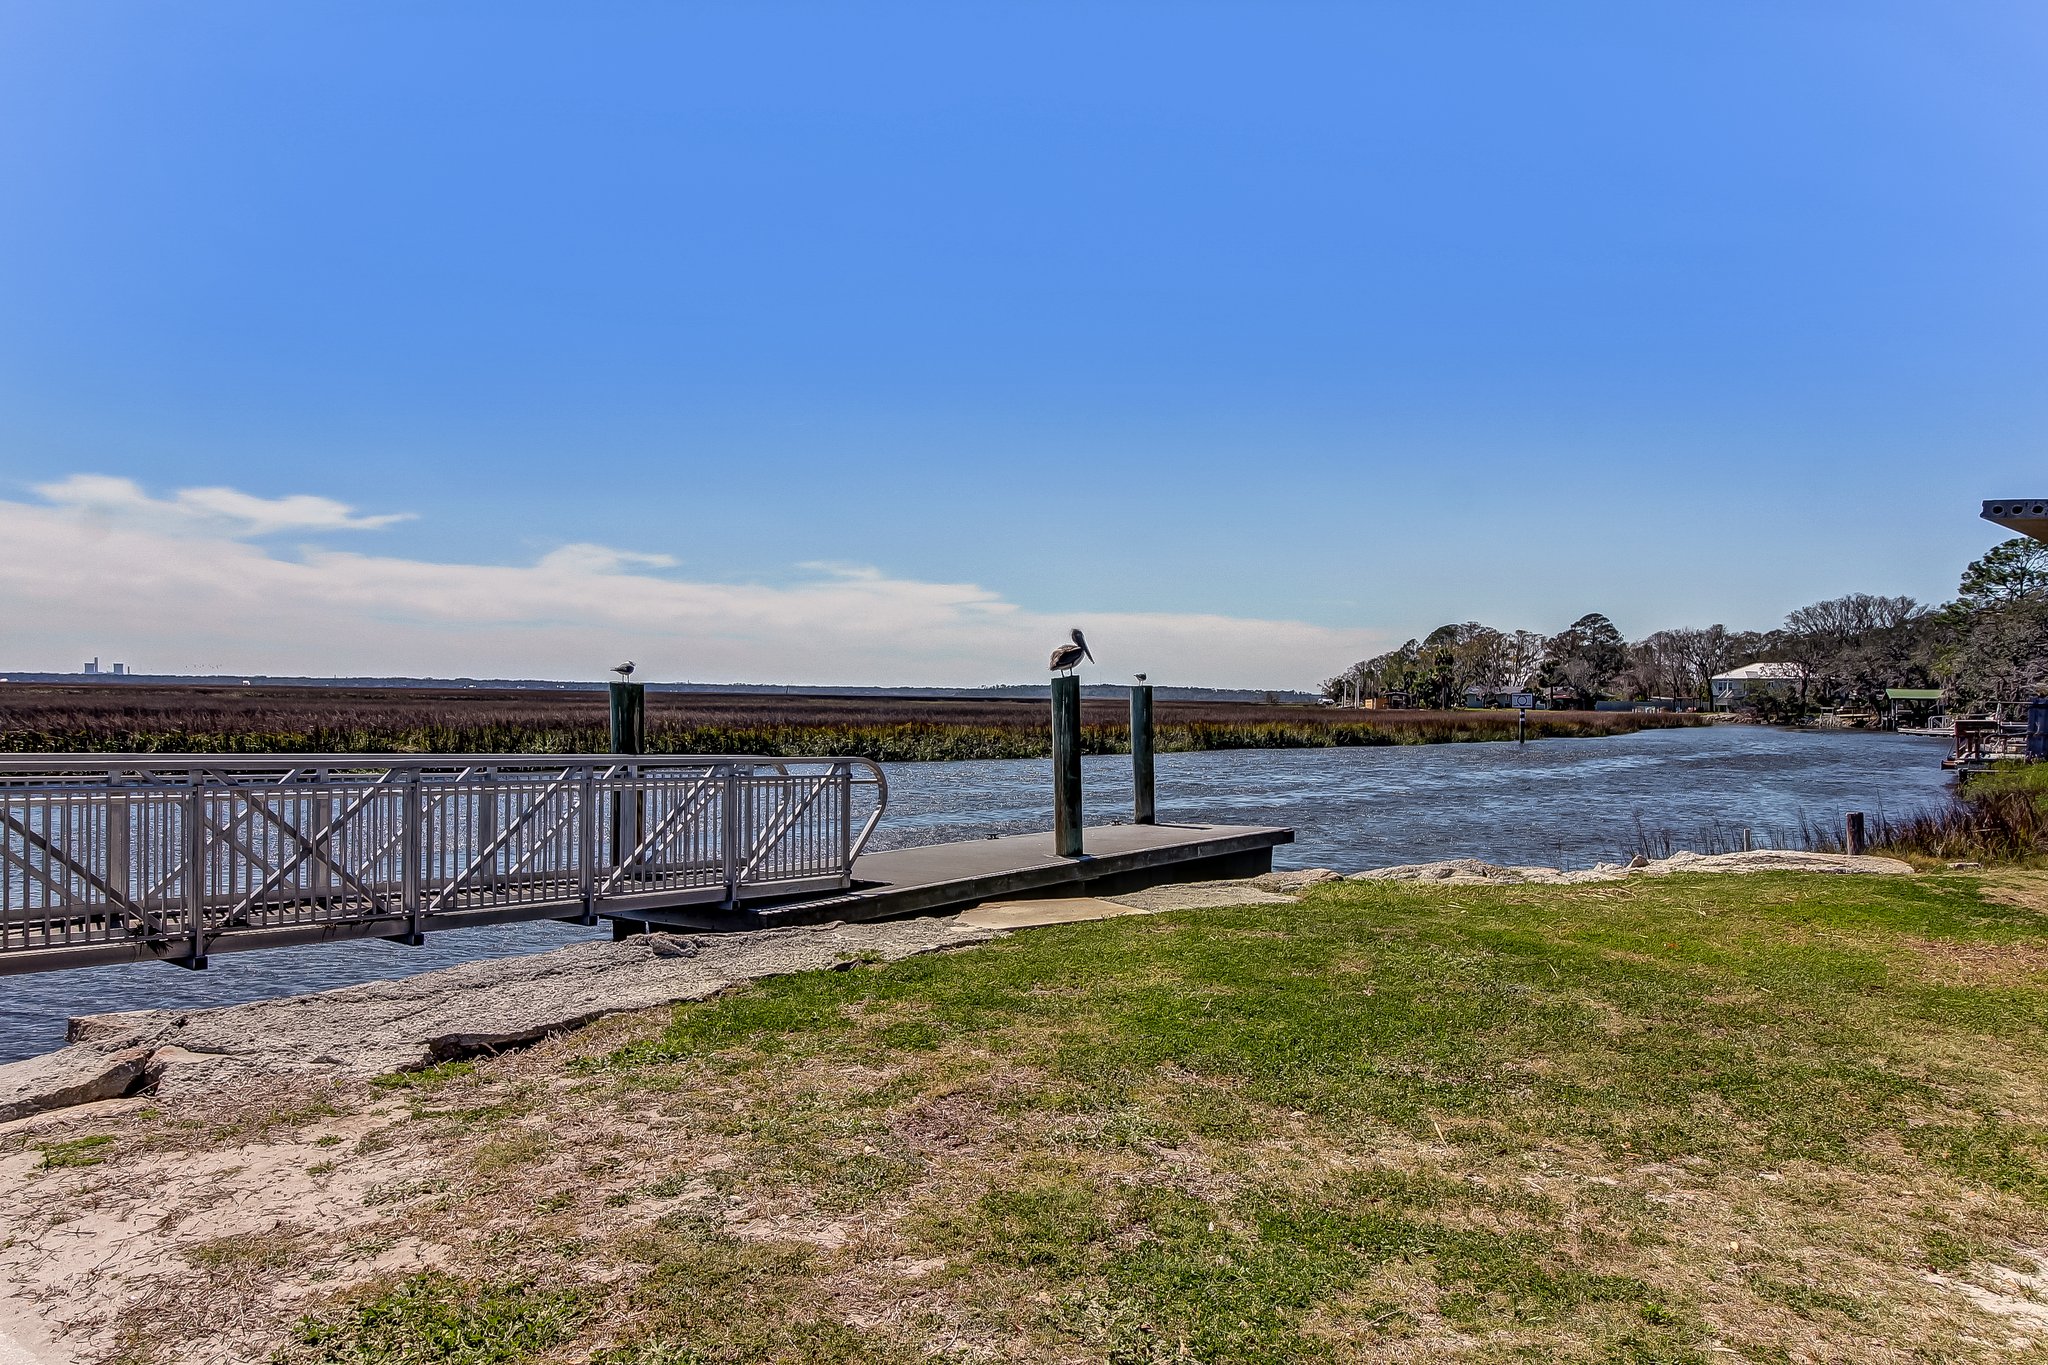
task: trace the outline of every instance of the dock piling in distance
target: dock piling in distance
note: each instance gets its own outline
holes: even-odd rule
[[[645,685],[626,681],[614,681],[609,684],[609,725],[610,753],[642,755],[645,751]],[[645,794],[637,791],[630,795],[614,792],[611,798],[610,829],[614,858],[623,861],[641,842],[644,820]]]
[[[1055,849],[1058,856],[1068,858],[1080,857],[1083,853],[1081,743],[1081,697],[1078,677],[1069,674],[1052,678],[1051,703],[1054,796]]]
[[[1866,849],[1865,826],[1865,815],[1861,812],[1849,812],[1845,819],[1845,832],[1844,851],[1852,856],[1863,854]]]
[[[1140,825],[1156,824],[1154,755],[1153,688],[1146,683],[1130,688],[1130,724],[1133,771],[1133,823]]]

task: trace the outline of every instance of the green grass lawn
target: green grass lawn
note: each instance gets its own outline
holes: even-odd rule
[[[384,1091],[410,1103],[395,1140],[463,1156],[437,1198],[408,1216],[452,1249],[443,1269],[348,1290],[302,1318],[279,1358],[294,1363],[600,1361],[612,1365],[772,1361],[1928,1361],[2041,1359],[2048,1305],[2032,1318],[2024,1281],[2048,1253],[2048,929],[2027,876],[1834,877],[1769,874],[1558,888],[1333,884],[1293,905],[1140,917],[1041,929],[966,952],[780,979]]]

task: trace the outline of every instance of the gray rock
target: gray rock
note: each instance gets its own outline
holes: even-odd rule
[[[142,1080],[152,1051],[146,1047],[110,1049],[76,1045],[0,1067],[0,1123],[63,1107],[119,1097]]]
[[[1352,874],[1348,880],[1470,884],[1530,884],[1569,885],[1618,880],[1635,875],[1659,876],[1680,873],[1748,873],[1786,871],[1848,874],[1911,875],[1912,866],[1901,860],[1873,855],[1848,855],[1777,850],[1755,850],[1750,852],[1709,855],[1680,851],[1660,860],[1638,860],[1623,868],[1604,864],[1574,872],[1533,866],[1500,866],[1469,858],[1375,869]]]
[[[1331,869],[1316,868],[1270,872],[1250,878],[1248,884],[1256,889],[1277,893],[1297,893],[1319,884],[1340,879],[1340,874]]]
[[[1465,858],[1421,864],[1400,865],[1351,874],[1348,880],[1369,881],[1435,881],[1459,883],[1496,882],[1514,883],[1524,880],[1519,869],[1492,864],[1476,859]]]

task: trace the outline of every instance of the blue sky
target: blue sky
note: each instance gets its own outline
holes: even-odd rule
[[[2048,11],[2035,4],[904,5],[70,4],[0,4],[0,527],[0,667],[70,667],[93,653],[165,668],[577,675],[585,657],[638,649],[658,677],[965,683],[1029,678],[1067,620],[1090,624],[1107,677],[1150,663],[1185,681],[1294,686],[1453,618],[1548,630],[1599,609],[1635,636],[1669,624],[1769,625],[1800,603],[1856,589],[1938,598],[2000,532],[1975,518],[1979,498],[2048,489]]]

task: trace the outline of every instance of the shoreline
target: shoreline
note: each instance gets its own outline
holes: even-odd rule
[[[1820,735],[1737,725],[1602,744],[1439,746],[1403,750],[1311,749],[1179,756],[1161,765],[1161,807],[1189,821],[1289,823],[1300,841],[1280,865],[1362,868],[1472,854],[1503,864],[1545,864],[1574,868],[1682,847],[1705,851],[1739,847],[1738,830],[1753,826],[1757,845],[1799,848],[1808,813],[1836,828],[1843,808],[1897,812],[1940,801],[1949,783],[1914,741]],[[67,1016],[137,1007],[205,1008],[420,973],[460,962],[523,955],[589,937],[589,932],[545,924],[429,935],[427,946],[329,945],[222,957],[211,973],[113,968],[18,978],[0,1012],[0,1063],[58,1047]],[[966,840],[1045,828],[1043,780],[1033,760],[903,765],[890,773],[892,802],[877,848]],[[1088,811],[1098,824],[1121,816],[1130,791],[1127,759],[1090,757]],[[1765,790],[1752,786],[1759,765],[1792,765]]]
[[[884,1051],[820,1072],[893,1097],[892,1078],[942,1045],[932,1099],[908,1098],[907,1136],[824,1137],[828,1194],[881,1158],[836,1154],[845,1141],[909,1142],[903,1170],[939,1178],[981,1148],[961,1145],[944,1116],[963,1103],[997,1106],[975,1134],[1084,1121],[1049,1099],[1002,1120],[1001,1086],[1019,1064],[990,1053],[966,1018],[939,1045],[861,982],[867,970],[923,957],[912,982],[994,970],[1022,930],[1045,929],[1033,957],[1075,963],[1077,921],[1116,920],[1142,926],[1122,944],[1252,930],[1251,944],[1318,930],[1328,912],[1291,919],[1301,898],[1334,889],[1326,908],[1378,884],[1390,904],[1456,911],[1487,886],[1526,886],[1581,901],[1602,883],[1660,883],[1681,898],[1698,896],[1699,873],[1796,872],[1802,897],[1829,897],[1828,884],[1892,881],[1911,870],[1893,860],[1782,853],[1684,858],[1575,872],[1454,860],[1339,875],[1325,868],[1107,897],[997,904],[934,919],[583,946],[529,959],[212,1011],[98,1016],[81,1021],[72,1050],[151,1051],[154,1093],[112,1096],[0,1122],[0,1365],[80,1365],[108,1358],[140,1324],[186,1346],[174,1359],[268,1359],[307,1314],[340,1311],[363,1295],[436,1284],[433,1275],[498,1274],[487,1248],[504,1224],[494,1205],[538,1190],[541,1239],[576,1234],[606,1248],[667,1216],[707,1215],[713,1251],[743,1257],[795,1246],[831,1265],[867,1263],[864,1239],[907,1226],[891,1204],[876,1223],[782,1194],[779,1106],[743,1115],[725,1092],[755,1074],[735,1061],[771,1043],[795,1002],[846,995],[871,1002],[828,1028],[871,1028]],[[1462,1120],[1448,1112],[1419,1138],[1372,1137],[1381,1161],[1437,1134],[1422,1154],[1448,1161]],[[685,1021],[730,1016],[736,1025],[688,1043],[666,1042]],[[878,1272],[920,1278],[928,1251],[899,1251]],[[996,1091],[943,1079],[966,1065],[995,1068]],[[380,1026],[353,1051],[335,1045],[342,1021]],[[685,1067],[674,1084],[633,1081],[644,1064]],[[1169,1174],[1195,1158],[1186,1140],[1160,1149]],[[604,1260],[586,1267],[594,1295],[614,1282]],[[1210,1093],[1199,1081],[1169,1068],[1164,1082]],[[1317,1121],[1281,1106],[1260,1122]],[[1118,969],[1090,958],[1080,977]],[[207,1268],[243,1271],[226,1282],[208,1279]],[[753,983],[797,977],[765,995]],[[483,1211],[461,1216],[472,1187]],[[208,1293],[189,1299],[195,1269]],[[705,1122],[725,1112],[732,1132]]]
[[[709,998],[748,981],[980,945],[1015,930],[1117,915],[1292,902],[1310,887],[1337,880],[1445,885],[1582,885],[1660,876],[1781,872],[1910,876],[1911,865],[1895,858],[1758,849],[1747,853],[1674,855],[1572,870],[1461,858],[1340,873],[1327,869],[1277,871],[1235,880],[1166,884],[1124,895],[990,902],[961,913],[711,934],[647,934],[614,941],[599,940],[312,992],[190,1010],[152,1009],[73,1016],[64,1047],[0,1065],[0,1136],[34,1116],[144,1092],[182,1095],[265,1073],[308,1073],[370,1079],[512,1050],[615,1014]]]

